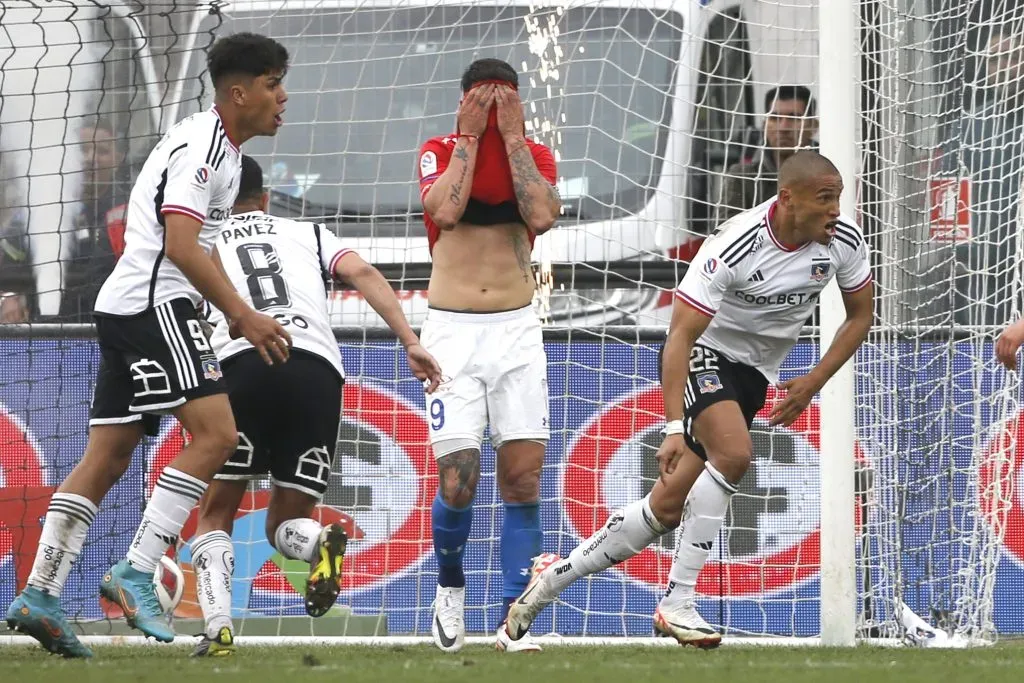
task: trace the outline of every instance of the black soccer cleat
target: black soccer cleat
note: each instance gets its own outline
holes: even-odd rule
[[[323,528],[318,539],[317,560],[311,564],[305,592],[305,610],[310,617],[320,617],[327,613],[336,602],[340,589],[344,555],[347,545],[347,534],[339,524],[332,524]]]

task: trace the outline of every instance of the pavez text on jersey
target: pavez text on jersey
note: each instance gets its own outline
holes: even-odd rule
[[[173,299],[187,298],[197,305],[203,298],[181,271],[166,256],[166,214],[182,214],[202,222],[199,238],[200,247],[209,252],[221,227],[228,218],[237,194],[241,167],[241,157],[237,146],[229,140],[219,115],[215,108],[191,116],[179,122],[167,132],[149,155],[131,191],[126,220],[124,252],[101,288],[95,306],[97,314],[121,316],[136,315]]]
[[[332,276],[337,263],[350,249],[344,247],[338,238],[323,225],[275,217],[258,211],[232,216],[217,235],[216,248],[229,279],[242,298],[256,310],[274,317],[291,335],[294,348],[315,354],[330,363],[344,379],[338,345],[330,325],[326,284]],[[215,309],[209,320],[215,325],[211,343],[220,362],[254,347],[244,338],[230,339],[222,312]]]
[[[774,197],[760,205],[729,220],[703,244],[676,290],[675,296],[702,313],[713,318],[698,341],[734,361],[756,368],[773,383],[778,381],[778,369],[797,340],[823,289],[834,276],[843,292],[856,292],[872,282],[868,249],[861,230],[849,216],[841,214],[833,238],[827,246],[814,242],[795,248],[779,242],[772,227],[776,201]]]

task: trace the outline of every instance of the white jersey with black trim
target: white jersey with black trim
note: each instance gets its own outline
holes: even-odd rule
[[[256,310],[273,317],[291,334],[293,347],[316,355],[328,361],[344,379],[340,352],[330,324],[326,286],[339,259],[352,250],[343,246],[340,240],[323,225],[272,216],[260,211],[233,215],[218,233],[216,248],[227,275],[242,298]],[[215,325],[211,343],[220,362],[254,347],[244,338],[231,339],[222,313],[214,308],[209,321]]]
[[[812,242],[796,248],[785,246],[775,236],[772,227],[776,197],[725,222],[700,248],[675,292],[677,298],[713,319],[697,342],[714,349],[733,361],[756,368],[772,382],[777,382],[779,368],[798,338],[825,286],[834,276],[843,292],[855,292],[872,282],[869,252],[861,230],[849,216],[841,215],[833,238],[827,246]]]
[[[202,297],[181,271],[165,256],[165,215],[175,213],[190,216],[202,223],[199,239],[200,246],[209,252],[218,233],[228,217],[237,194],[241,167],[241,155],[236,145],[229,140],[217,109],[210,109],[182,120],[168,131],[150,153],[131,191],[126,218],[124,251],[98,293],[95,309],[98,314],[121,316],[135,315],[177,298],[187,298],[198,305]]]

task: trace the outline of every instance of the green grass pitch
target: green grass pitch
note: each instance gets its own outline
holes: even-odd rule
[[[383,647],[241,647],[233,657],[198,660],[188,658],[188,649],[176,646],[99,647],[92,661],[68,661],[48,655],[39,649],[19,646],[0,649],[0,682],[68,681],[72,683],[191,683],[199,681],[262,683],[298,683],[305,681],[340,683],[383,683],[391,681],[493,683],[508,681],[595,683],[688,683],[692,681],[759,683],[915,683],[1024,681],[1024,647],[1012,642],[988,648],[968,650],[919,650],[858,647],[853,649],[723,647],[713,652],[667,647],[550,647],[542,653],[505,655],[483,646],[468,646],[456,655],[446,655],[427,645]]]

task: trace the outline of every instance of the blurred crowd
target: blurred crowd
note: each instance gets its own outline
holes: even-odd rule
[[[79,130],[84,161],[82,196],[79,205],[65,208],[76,211],[73,232],[60,235],[68,254],[64,264],[64,291],[59,314],[54,322],[91,322],[93,305],[100,287],[112,268],[123,245],[124,222],[132,181],[132,170],[127,160],[127,143],[110,122],[100,119]],[[6,222],[0,226],[0,323],[14,323],[40,319],[35,308],[36,288],[32,265],[30,239],[27,230],[27,210],[17,207],[10,211]]]

